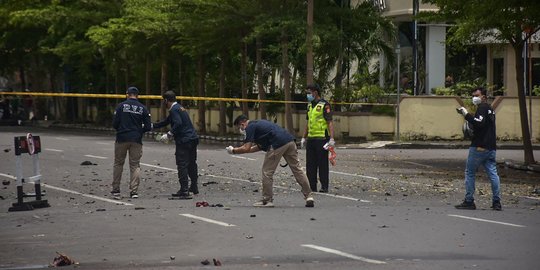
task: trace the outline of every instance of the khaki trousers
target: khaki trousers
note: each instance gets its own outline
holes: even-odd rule
[[[311,191],[307,177],[305,173],[301,168],[298,157],[298,153],[296,145],[293,140],[287,144],[277,149],[271,149],[266,153],[262,169],[262,177],[263,201],[273,201],[273,176],[278,165],[282,157],[286,160],[297,182],[301,186],[301,190],[304,196],[304,199],[311,195]]]
[[[123,166],[127,155],[129,151],[130,182],[129,185],[130,192],[137,193],[140,181],[140,160],[142,156],[142,144],[134,142],[115,142],[115,151],[113,173],[113,181],[112,185],[113,191],[119,191],[122,176]]]

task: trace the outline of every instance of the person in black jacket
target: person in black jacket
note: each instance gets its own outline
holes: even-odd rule
[[[129,186],[131,198],[138,198],[138,189],[140,181],[140,160],[142,156],[142,141],[143,133],[151,130],[151,120],[150,115],[146,107],[137,100],[139,90],[135,87],[129,87],[126,92],[127,99],[118,105],[114,113],[113,126],[116,130],[116,137],[114,153],[114,164],[113,171],[112,194],[116,199],[120,199],[120,185],[124,162],[129,151],[130,181]]]
[[[475,178],[478,167],[483,166],[491,182],[492,192],[492,210],[502,210],[500,194],[500,180],[497,172],[496,161],[496,136],[495,113],[493,109],[487,102],[487,91],[483,88],[476,88],[472,94],[473,96],[472,101],[474,105],[478,106],[475,115],[471,114],[463,107],[457,109],[458,113],[462,114],[473,130],[473,136],[469,151],[465,173],[465,180],[466,194],[463,202],[455,206],[458,209],[468,209],[473,210],[477,207],[474,202],[475,182]]]
[[[166,119],[158,123],[153,123],[153,128],[161,128],[170,125],[171,129],[161,137],[160,141],[167,141],[174,138],[176,147],[175,157],[180,185],[180,190],[172,195],[181,199],[191,199],[190,192],[197,194],[199,193],[197,184],[198,180],[198,167],[196,162],[197,156],[197,146],[199,142],[198,136],[189,117],[189,115],[185,108],[176,102],[176,94],[172,91],[166,91],[162,96],[166,105],[169,110],[169,113]],[[188,187],[188,176],[192,184]]]

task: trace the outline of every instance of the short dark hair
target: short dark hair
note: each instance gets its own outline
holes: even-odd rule
[[[132,86],[133,87],[129,87],[126,92],[126,94],[138,95],[139,91],[137,88]]]
[[[477,91],[481,91],[481,94],[487,97],[487,89],[483,87],[478,87],[474,89],[472,93],[476,92]]]
[[[312,83],[314,84],[308,84],[305,88],[313,91],[317,91],[320,96],[322,93],[322,91],[320,87],[317,83]]]
[[[163,99],[168,100],[166,101],[172,102],[176,101],[176,95],[173,91],[169,90],[170,91],[167,91],[162,95]]]
[[[248,117],[247,116],[242,114],[243,115],[240,115],[234,120],[233,124],[236,126],[248,120]]]

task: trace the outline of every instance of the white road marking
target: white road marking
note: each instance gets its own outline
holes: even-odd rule
[[[106,157],[92,155],[85,155],[83,156],[92,158],[101,159],[109,159]]]
[[[68,141],[69,139],[61,137],[55,137],[55,139],[59,140]]]
[[[356,201],[358,201],[366,203],[371,203],[371,201],[356,198],[339,195],[332,194],[326,193],[316,193],[319,195],[349,200]],[[249,180],[231,177],[208,174],[205,174],[205,176],[230,180],[242,182],[256,184],[260,184],[257,182],[249,181]],[[176,171],[178,170],[165,167],[150,164],[144,163],[140,163],[141,165],[155,168],[174,172],[178,172]],[[295,189],[287,187],[278,186],[274,186],[274,188],[298,191],[299,190]]]
[[[176,172],[178,171],[176,169],[166,168],[168,167],[163,167],[155,165],[144,163],[140,163],[140,165],[142,165],[155,168],[165,170]]]
[[[82,193],[80,192],[67,189],[53,186],[46,184],[40,184],[43,186],[48,188],[73,194],[79,195],[90,198],[99,200],[116,204],[129,206],[133,205],[133,204],[116,200],[109,199],[93,195],[89,194]]]
[[[14,179],[16,180],[17,178],[14,176],[6,174],[0,173],[0,176],[3,176],[7,178]]]
[[[337,198],[355,201],[358,201],[366,203],[370,203],[371,201],[356,198],[339,195],[332,194],[328,193],[316,193],[319,195]],[[230,180],[243,182],[255,184],[260,184],[257,182],[253,182],[248,180],[230,177],[222,176],[208,174],[205,176],[210,176],[210,177],[226,179]],[[292,188],[280,186],[274,186],[274,188],[279,189],[291,190],[296,191],[300,191],[300,190]]]
[[[526,196],[522,196],[520,197],[534,200],[540,200],[540,197],[536,197]]]
[[[93,195],[89,194],[85,194],[80,192],[75,191],[54,186],[42,183],[41,186],[56,190],[65,192],[78,195],[103,201],[122,205],[126,205],[129,206],[134,204],[119,201],[117,200],[113,200]],[[17,179],[15,178],[17,177],[6,174],[0,173],[0,176],[3,176],[12,179]]]
[[[314,249],[325,252],[356,260],[374,264],[386,264],[386,262],[367,258],[347,253],[337,250],[320,246],[308,244],[304,244],[300,246]]]
[[[55,152],[64,152],[64,150],[55,149],[49,148],[45,148],[45,150]]]
[[[401,162],[410,164],[414,165],[421,166],[428,168],[433,168],[433,166],[429,165],[427,165],[419,163],[408,161],[403,161]]]
[[[358,177],[370,179],[375,180],[380,180],[380,178],[368,176],[356,174],[347,173],[335,171],[329,171],[332,173],[344,175]]]
[[[491,220],[484,219],[471,217],[466,216],[449,214],[448,216],[460,218],[473,220],[478,221],[493,223],[498,224],[510,226],[517,227],[525,227],[527,226],[510,223],[502,222]]]
[[[96,142],[97,144],[104,145],[111,145],[111,143],[107,142]]]
[[[245,157],[240,156],[236,155],[231,155],[231,157],[235,158],[248,160],[255,161],[256,161],[256,159]]]
[[[222,226],[228,227],[232,227],[236,226],[236,225],[219,221],[202,217],[190,214],[179,214],[179,215],[198,220],[203,221],[210,223],[215,224]]]

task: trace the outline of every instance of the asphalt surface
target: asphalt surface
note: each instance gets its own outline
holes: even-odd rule
[[[200,144],[198,154],[201,193],[190,200],[169,200],[170,194],[178,189],[173,145],[145,140],[141,165],[143,178],[139,189],[140,199],[113,200],[110,196],[114,147],[114,136],[101,133],[8,127],[0,127],[0,179],[9,182],[0,187],[0,269],[46,269],[59,251],[78,262],[77,269],[201,269],[214,268],[213,259],[220,260],[223,269],[538,269],[540,234],[540,199],[534,191],[540,186],[540,174],[506,168],[503,161],[520,161],[523,155],[521,150],[498,150],[502,186],[503,211],[490,211],[490,184],[482,170],[477,183],[477,211],[457,210],[452,206],[464,198],[463,173],[467,151],[462,149],[338,149],[337,165],[331,168],[331,190],[329,194],[315,194],[316,208],[305,208],[303,199],[289,169],[278,167],[274,178],[275,208],[257,209],[251,205],[260,199],[260,173],[264,153],[233,156],[227,154],[223,144]],[[8,212],[8,208],[16,201],[15,164],[13,137],[25,135],[29,131],[42,137],[43,152],[39,156],[43,185],[50,207],[21,212]],[[25,177],[32,176],[32,159],[26,154],[22,156]],[[128,197],[127,181],[128,168],[125,164],[122,185],[123,196]],[[195,207],[199,201],[205,201],[216,207]],[[25,192],[33,192],[33,185],[24,184]],[[300,150],[301,162],[305,165],[305,150]],[[80,165],[89,160],[93,165]],[[211,264],[206,266],[201,263],[206,260]]]

